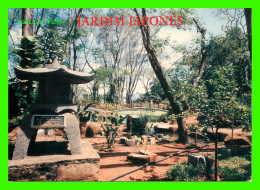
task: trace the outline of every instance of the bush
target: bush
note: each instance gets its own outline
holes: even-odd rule
[[[147,130],[146,123],[143,118],[133,118],[132,121],[133,122],[131,126],[132,128],[132,133],[135,135],[142,135],[146,134]]]
[[[204,181],[206,180],[206,176],[212,172],[207,172],[204,165],[199,165],[196,167],[192,166],[192,165],[185,162],[181,163],[180,163],[172,165],[170,169],[166,171],[166,176],[165,180],[168,181]]]

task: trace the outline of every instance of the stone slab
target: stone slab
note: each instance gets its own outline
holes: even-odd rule
[[[134,153],[130,153],[129,155],[128,153],[127,160],[128,160],[134,163],[148,163],[155,162],[155,161],[157,157],[157,155],[155,154],[151,154],[147,155],[149,154]]]

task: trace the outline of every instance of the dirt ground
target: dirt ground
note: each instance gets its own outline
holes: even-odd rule
[[[136,153],[145,148],[144,146],[136,147],[131,147],[119,144],[115,145],[112,152],[107,152],[106,148],[107,146],[104,137],[94,137],[92,138],[88,138],[89,141],[98,152],[101,158],[100,165],[100,176],[99,181],[108,181],[108,180],[138,167],[139,165],[134,164],[126,160],[128,153]],[[169,169],[171,164],[187,161],[188,157],[186,156],[190,153],[184,153],[177,156],[174,156],[168,159],[154,165],[150,165],[133,173],[127,175],[121,178],[115,181],[157,181],[163,178],[166,171]],[[158,145],[156,144],[148,146],[147,151],[152,152],[157,154],[157,160],[161,159],[170,154],[184,150],[191,149],[190,145],[184,145],[178,144],[169,143]],[[214,150],[212,145],[204,148],[202,151],[195,150],[191,152],[192,153],[212,154]]]

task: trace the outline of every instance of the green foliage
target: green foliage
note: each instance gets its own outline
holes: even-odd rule
[[[142,135],[146,134],[147,130],[145,118],[141,117],[139,118],[132,118],[132,122],[133,122],[131,126],[132,130],[132,133],[135,135]]]
[[[31,68],[42,67],[43,59],[43,53],[39,48],[37,39],[32,36],[21,37],[21,44],[17,45],[17,46],[13,51],[17,58],[16,60],[19,64],[20,67],[25,68]],[[37,87],[37,83],[30,81],[25,81],[17,80],[17,85],[14,85],[14,83],[10,81],[10,85],[13,85],[15,91],[15,95],[17,100],[16,104],[18,113],[13,115],[22,116],[26,114],[27,114],[27,108],[33,103],[34,103],[37,97],[37,93],[38,89]]]
[[[21,38],[21,43],[14,48],[13,51],[17,58],[16,60],[22,68],[33,68],[42,67],[42,64],[44,60],[43,53],[44,52],[40,49],[38,40],[33,36],[25,36]]]
[[[165,180],[168,181],[201,181],[202,179],[205,180],[207,172],[204,165],[199,165],[196,167],[193,166],[185,162],[181,163],[180,163],[172,165],[170,169],[166,171],[166,175]]]
[[[44,63],[49,63],[56,57],[57,57],[59,62],[63,62],[63,58],[67,56],[66,51],[66,45],[67,41],[63,38],[57,30],[45,28],[43,31],[43,33],[41,35],[37,36],[38,42],[39,40],[39,45],[41,49],[44,53],[44,57],[45,59]]]
[[[79,119],[79,120],[81,123],[85,123],[89,121],[91,117],[92,114],[93,116],[92,112],[87,110],[93,103],[91,103],[87,105],[83,108],[83,111],[79,111],[78,109],[77,115]]]
[[[250,180],[251,176],[251,162],[247,159],[245,157],[241,157],[235,156],[236,157],[232,157],[222,160],[220,163],[220,167],[218,168],[219,172],[219,176],[221,180],[226,181],[246,181]]]
[[[160,116],[160,121],[163,122],[167,122],[168,120],[168,114],[164,114]]]
[[[110,119],[111,123],[107,124],[105,124],[105,127],[101,125],[101,126],[103,129],[105,133],[106,141],[107,139],[108,148],[113,148],[113,144],[114,146],[115,139],[118,135],[117,131],[118,131],[120,123],[121,125],[123,121],[127,116],[123,117],[121,117],[117,114],[115,114],[115,116],[110,117]],[[107,120],[106,118],[105,120]]]
[[[191,124],[189,125],[188,125],[186,129],[191,132],[196,132],[197,131],[198,132],[200,128],[197,126]]]
[[[114,144],[116,136],[118,135],[117,130],[118,132],[119,126],[115,126],[114,124],[105,124],[105,126],[104,128],[101,124],[101,126],[103,129],[105,133],[106,141],[107,139],[108,148],[112,148]]]
[[[233,71],[233,67],[217,67],[213,72],[211,79],[207,80],[206,84],[208,92],[208,98],[201,99],[201,105],[199,106],[201,117],[201,123],[207,126],[214,126],[219,128],[223,127],[240,126],[245,128],[249,128],[251,121],[251,113],[250,109],[247,105],[243,105],[235,95],[237,90]]]

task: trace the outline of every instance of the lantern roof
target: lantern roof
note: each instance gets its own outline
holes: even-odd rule
[[[69,69],[64,65],[60,65],[57,60],[56,57],[52,63],[53,64],[45,64],[45,68],[24,68],[26,69],[15,67],[14,70],[17,77],[18,78],[22,80],[43,81],[49,80],[50,81],[55,81],[60,80],[73,84],[81,84],[88,83],[93,80],[95,74],[87,74],[82,72],[74,71]]]

